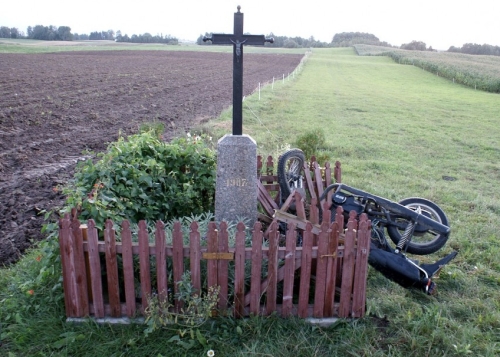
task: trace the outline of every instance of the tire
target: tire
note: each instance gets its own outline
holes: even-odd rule
[[[424,228],[417,225],[413,236],[406,250],[408,253],[420,255],[425,255],[434,253],[444,246],[448,239],[449,235],[440,234]],[[411,209],[416,209],[419,205],[423,214],[440,223],[447,226],[449,225],[448,220],[443,210],[437,205],[431,201],[421,198],[407,198],[400,201],[399,204]],[[399,229],[395,226],[387,226],[388,233],[392,241],[396,244],[400,241],[402,234],[405,230]],[[404,222],[406,219],[400,218],[396,218],[396,221]]]
[[[303,168],[305,160],[305,156],[301,149],[291,149],[279,157],[278,164],[278,181],[280,186],[281,198],[282,202],[284,202],[294,189],[303,189],[304,185],[303,178]]]

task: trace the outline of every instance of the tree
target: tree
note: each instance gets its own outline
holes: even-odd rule
[[[286,39],[284,42],[284,46],[282,47],[289,48],[295,48],[299,47],[298,43],[292,39]]]
[[[400,48],[402,49],[409,50],[426,51],[426,45],[425,43],[421,41],[417,41],[413,40],[411,43],[407,44],[402,44]]]
[[[10,28],[9,28],[5,26],[1,26],[0,29],[0,38],[10,38],[11,36],[11,32]]]
[[[14,27],[10,29],[10,35],[11,33],[10,37],[13,38],[18,38],[22,37],[18,29]]]
[[[73,40],[73,36],[71,33],[71,28],[67,26],[60,26],[57,31],[58,35],[58,38],[63,41],[71,41]]]

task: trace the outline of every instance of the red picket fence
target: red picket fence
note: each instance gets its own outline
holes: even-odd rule
[[[176,281],[180,281],[185,268],[189,267],[193,287],[199,291],[206,291],[211,285],[220,287],[218,309],[239,317],[251,315],[268,315],[275,311],[284,316],[295,315],[301,317],[363,317],[365,310],[365,290],[370,237],[370,224],[364,216],[357,222],[353,214],[344,234],[342,211],[337,212],[336,222],[329,224],[329,210],[325,210],[325,216],[319,232],[309,222],[304,230],[297,230],[294,223],[289,224],[284,244],[280,244],[281,239],[276,222],[272,222],[266,238],[258,221],[253,228],[251,247],[245,247],[245,227],[243,223],[238,223],[234,247],[229,247],[227,225],[224,221],[217,228],[215,223],[210,223],[206,240],[206,248],[201,246],[202,239],[196,221],[191,224],[189,236],[190,246],[184,246],[180,223],[173,224],[172,245],[166,245],[164,225],[161,221],[156,224],[154,244],[150,244],[145,221],[139,223],[138,242],[133,242],[129,223],[125,220],[122,224],[119,243],[111,221],[107,222],[103,233],[104,241],[98,239],[99,235],[93,221],[89,219],[87,228],[68,216],[60,220],[60,238],[66,311],[68,317],[131,317],[142,313],[153,290],[167,298],[177,290]],[[245,276],[245,264],[251,264],[251,277]],[[206,264],[206,280],[201,277],[201,264]],[[297,246],[297,236],[302,233],[303,246]],[[172,271],[167,271],[167,260],[171,260]],[[157,281],[153,287],[152,276],[155,273]],[[151,272],[152,260],[155,264],[155,272]],[[180,307],[181,302],[175,301],[176,308]],[[234,276],[233,281],[229,281],[229,276]],[[206,286],[202,286],[202,281],[206,281]],[[268,243],[263,245],[264,238]]]
[[[59,231],[66,313],[68,317],[132,317],[142,314],[153,292],[163,299],[175,300],[173,309],[181,309],[182,303],[172,298],[177,291],[177,285],[186,269],[190,271],[192,285],[199,293],[206,292],[211,287],[219,287],[218,311],[238,317],[253,315],[269,315],[275,311],[282,316],[317,317],[363,317],[365,312],[367,265],[370,244],[371,226],[365,215],[361,215],[359,223],[353,211],[345,230],[342,208],[338,209],[332,223],[328,206],[324,204],[322,224],[319,224],[319,213],[316,203],[324,188],[332,182],[331,171],[328,162],[323,169],[312,158],[310,166],[305,165],[306,187],[310,202],[305,202],[297,192],[289,198],[278,211],[279,185],[273,171],[273,159],[269,156],[265,166],[258,157],[258,197],[262,213],[251,231],[251,247],[245,246],[247,232],[244,223],[238,223],[234,238],[235,246],[229,246],[228,226],[224,221],[217,227],[214,222],[209,223],[206,236],[202,238],[196,221],[190,225],[189,245],[185,246],[180,222],[175,223],[171,232],[172,243],[167,245],[164,223],[157,221],[154,234],[154,244],[150,243],[146,222],[142,221],[138,225],[137,242],[132,241],[133,234],[128,221],[123,221],[119,235],[113,228],[113,222],[108,221],[103,232],[98,232],[92,219],[85,225],[68,215],[61,219]],[[298,216],[287,215],[284,211],[294,201]],[[341,178],[340,163],[337,162],[333,171],[337,183]],[[287,223],[287,231],[282,233],[277,228],[281,221]]]

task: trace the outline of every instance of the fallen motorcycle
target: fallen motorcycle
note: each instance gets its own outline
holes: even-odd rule
[[[369,264],[388,278],[405,287],[418,287],[428,294],[433,294],[435,290],[435,284],[432,279],[444,265],[450,262],[458,253],[454,252],[432,264],[423,264],[419,265],[418,261],[409,258],[406,254],[428,255],[436,252],[446,244],[450,234],[450,229],[447,217],[442,209],[432,201],[422,198],[413,197],[396,202],[341,183],[335,183],[326,188],[317,202],[322,202],[331,196],[330,209],[334,212],[340,205],[345,213],[344,225],[347,225],[348,213],[354,210],[358,216],[365,212],[372,225],[372,237]],[[281,156],[278,162],[278,178],[283,201],[295,190],[303,190],[304,180],[304,174],[303,170],[305,159],[303,152],[299,149],[291,149]],[[392,247],[386,238],[385,231],[396,246]],[[320,215],[322,207],[319,203]]]

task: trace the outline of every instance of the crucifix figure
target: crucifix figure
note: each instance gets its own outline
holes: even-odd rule
[[[248,45],[263,45],[267,42],[273,43],[275,39],[266,39],[264,35],[243,35],[243,13],[240,12],[241,7],[237,6],[237,11],[234,15],[234,34],[212,34],[211,38],[204,37],[203,42],[210,41],[214,44],[225,45],[233,45],[233,130],[232,135],[242,135],[242,110],[243,88],[243,44]]]

